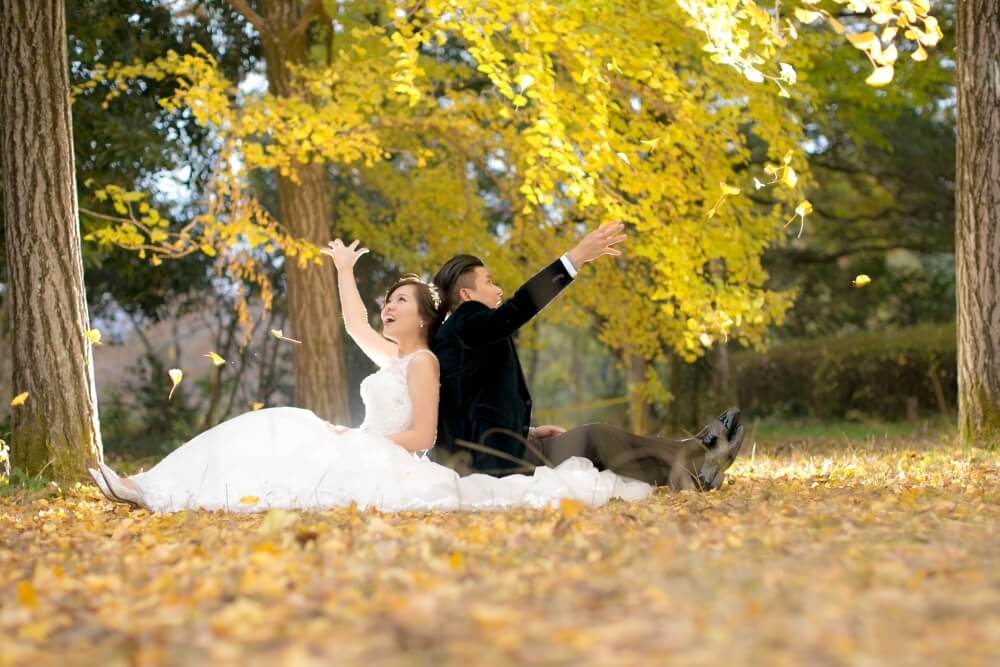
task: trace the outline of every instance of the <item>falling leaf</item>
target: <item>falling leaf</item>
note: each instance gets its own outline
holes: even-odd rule
[[[766,187],[766,184],[762,182],[758,179],[755,177],[753,180],[753,185],[754,183],[755,190],[759,190],[762,188]]]
[[[96,345],[102,345],[102,334],[100,330],[94,328],[86,331],[85,336],[90,342]]]
[[[877,87],[886,85],[892,81],[894,74],[894,67],[891,65],[886,65],[881,67],[876,68],[870,76],[864,81],[869,85]]]
[[[277,339],[297,344],[301,344],[300,340],[285,337],[281,329],[270,329],[270,334]]]
[[[24,404],[27,400],[30,392],[25,391],[17,395],[11,400],[10,405],[12,407],[18,407]]]
[[[240,503],[243,504],[250,505],[257,504],[260,500],[259,496],[245,496],[240,499]]]
[[[255,411],[259,410],[264,407],[265,404],[262,402],[254,402],[251,404],[251,408],[254,412]]]
[[[860,274],[852,281],[852,285],[857,288],[861,288],[869,284],[871,280],[869,276],[865,274]]]
[[[661,140],[662,139],[658,137],[652,139],[642,140],[639,142],[651,148],[651,149],[655,149],[658,145]]]
[[[226,360],[216,353],[214,352],[210,352],[202,356],[204,356],[211,359],[212,363],[216,366],[220,366],[225,364]]]
[[[172,394],[183,378],[183,372],[179,369],[176,368],[168,370],[168,374],[172,382],[172,386],[168,395],[168,400],[172,399]]]

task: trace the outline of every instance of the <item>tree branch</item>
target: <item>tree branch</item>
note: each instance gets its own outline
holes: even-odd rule
[[[318,9],[322,9],[322,0],[312,0],[305,10],[294,29],[291,36],[293,39],[303,35],[316,14]]]
[[[245,0],[227,0],[229,5],[246,19],[257,31],[263,37],[268,31],[266,21],[257,12],[253,10]]]

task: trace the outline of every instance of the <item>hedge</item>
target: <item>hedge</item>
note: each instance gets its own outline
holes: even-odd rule
[[[741,407],[755,415],[812,416],[823,418],[848,418],[862,416],[897,419],[913,416],[914,408],[919,415],[954,411],[957,400],[957,358],[955,324],[925,324],[903,329],[861,332],[852,334],[800,340],[777,345],[766,352],[743,351],[732,355],[732,368]]]

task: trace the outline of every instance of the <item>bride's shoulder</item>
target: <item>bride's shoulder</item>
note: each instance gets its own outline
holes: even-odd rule
[[[414,369],[419,371],[424,369],[429,370],[438,371],[439,367],[438,359],[434,353],[427,349],[422,349],[410,354],[406,359],[406,364],[409,369]]]

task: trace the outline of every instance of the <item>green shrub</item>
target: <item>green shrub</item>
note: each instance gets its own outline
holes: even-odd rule
[[[912,327],[800,340],[779,345],[764,353],[745,351],[733,355],[733,374],[736,379],[740,406],[754,415],[809,416],[832,418],[867,416],[894,419],[906,418],[915,406],[920,415],[954,410],[957,399],[957,362],[955,328],[953,324],[926,324]]]

